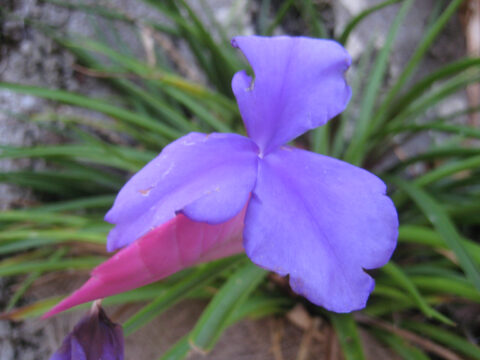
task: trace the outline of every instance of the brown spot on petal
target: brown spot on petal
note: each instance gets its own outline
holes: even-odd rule
[[[145,196],[148,196],[150,192],[153,188],[154,187],[152,187],[142,190],[137,191],[142,195]]]

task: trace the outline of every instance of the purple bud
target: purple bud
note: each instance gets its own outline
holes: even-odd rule
[[[50,360],[124,360],[124,348],[123,333],[121,325],[113,323],[107,316],[101,307],[99,301],[96,301],[87,315],[83,317],[73,330],[64,340],[61,347],[53,354]]]

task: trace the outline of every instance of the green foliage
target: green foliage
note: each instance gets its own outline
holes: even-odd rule
[[[235,261],[230,258],[202,265],[191,275],[178,280],[176,284],[166,290],[153,301],[127,320],[123,325],[125,334],[129,335],[143,326],[147,323],[152,320],[162,312],[197,289],[205,286],[228,269],[235,265],[239,260]]]
[[[365,359],[359,330],[369,332],[401,357],[407,359],[428,359],[431,348],[423,348],[402,331],[424,337],[435,345],[448,347],[459,356],[479,359],[480,350],[456,325],[451,309],[480,303],[480,248],[478,234],[480,203],[480,169],[479,130],[469,125],[459,125],[457,119],[480,110],[471,107],[436,119],[425,115],[449,97],[480,79],[480,60],[466,58],[447,64],[412,82],[413,75],[439,34],[461,5],[462,0],[448,1],[444,9],[438,4],[413,55],[397,79],[387,82],[385,78],[397,35],[404,21],[415,6],[415,0],[388,0],[370,8],[353,18],[340,33],[338,40],[345,44],[358,25],[369,20],[369,15],[397,5],[398,13],[378,54],[373,49],[373,36],[355,68],[352,105],[334,121],[299,140],[307,148],[367,167],[385,180],[398,209],[400,221],[399,244],[393,261],[375,274],[377,284],[369,304],[362,314],[389,323],[395,320],[395,332],[356,320],[356,315],[326,314],[337,333],[346,359]],[[174,37],[187,45],[202,76],[209,82],[204,86],[189,78],[180,64],[175,63],[165,48],[156,46],[157,63],[153,65],[134,57],[127,44],[108,45],[105,41],[106,33],[86,39],[28,19],[26,23],[43,32],[72,53],[80,65],[109,85],[115,92],[115,98],[100,99],[70,92],[9,83],[0,83],[0,88],[90,110],[109,118],[103,122],[92,116],[76,117],[47,112],[27,117],[23,114],[11,114],[55,131],[55,124],[62,124],[64,144],[17,148],[2,146],[0,158],[29,158],[46,160],[50,170],[0,173],[0,181],[30,187],[43,204],[0,213],[0,276],[15,276],[21,282],[2,315],[17,320],[39,316],[59,298],[44,299],[28,306],[14,309],[32,284],[46,274],[71,269],[91,269],[106,257],[102,252],[85,250],[86,246],[102,249],[110,226],[101,220],[117,192],[130,174],[138,170],[172,140],[190,131],[243,132],[243,127],[229,86],[234,71],[245,67],[239,55],[230,47],[224,30],[210,17],[210,26],[205,25],[185,1],[142,0],[169,19],[169,26],[146,19],[137,20],[108,7],[55,0],[47,0],[53,4],[89,13],[94,25],[99,19],[109,22],[110,35],[121,40],[115,25],[122,23],[137,32],[147,28],[164,38]],[[298,300],[279,290],[273,292],[265,286],[265,272],[249,263],[243,256],[206,264],[180,273],[170,279],[106,299],[104,304],[148,303],[124,323],[126,335],[131,334],[185,297],[209,298],[210,302],[194,328],[163,355],[162,359],[184,359],[192,348],[210,350],[228,326],[248,316],[254,317],[284,313]],[[327,36],[327,30],[314,1],[284,1],[272,17],[269,13],[272,2],[262,1],[257,26],[261,34],[270,35],[291,13],[301,17],[310,36]],[[412,137],[433,133],[450,135],[444,144],[431,144],[419,152],[397,159],[395,152],[404,149]],[[207,285],[216,291],[204,291]]]
[[[366,358],[363,350],[361,341],[357,327],[357,325],[351,314],[339,314],[331,313],[330,317],[333,326],[338,334],[339,340],[344,352],[344,354],[347,360],[365,360]]]

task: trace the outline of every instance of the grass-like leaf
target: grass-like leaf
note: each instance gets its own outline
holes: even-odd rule
[[[342,348],[346,360],[366,360],[364,353],[362,344],[357,327],[356,323],[353,318],[351,314],[337,314],[331,313],[330,318],[339,338],[340,344]]]
[[[342,44],[346,44],[351,33],[356,27],[360,23],[366,18],[370,15],[388,6],[389,6],[400,2],[404,0],[389,0],[381,2],[377,5],[368,8],[360,13],[350,20],[343,30],[341,34],[338,38],[338,41]]]
[[[432,224],[449,247],[456,255],[463,270],[477,290],[480,291],[480,272],[478,268],[470,255],[465,249],[461,241],[461,238],[453,224],[446,213],[434,199],[418,186],[398,179],[394,179],[394,183],[401,189],[407,193],[422,211]]]
[[[93,99],[82,95],[71,93],[61,90],[53,90],[32,86],[0,82],[0,87],[8,90],[52,100],[71,105],[79,106],[85,108],[101,112],[112,117],[145,129],[154,131],[160,135],[165,137],[170,140],[178,137],[182,134],[170,127],[144,115],[141,115],[97,99]]]
[[[178,282],[163,292],[153,301],[144,307],[126,321],[123,325],[124,332],[127,337],[152,320],[161,313],[185,297],[198,288],[206,285],[220,275],[226,270],[235,265],[240,261],[241,257],[236,258],[231,258],[223,259],[213,263],[201,265],[194,273]]]
[[[434,340],[444,344],[454,349],[459,353],[469,357],[473,359],[480,359],[480,347],[451,332],[430,324],[417,322],[413,322],[409,321],[402,324],[413,331],[429,337]]]
[[[228,324],[228,319],[265,277],[267,272],[250,262],[246,262],[241,268],[231,275],[206,308],[189,336],[190,343],[195,347],[206,350],[210,350],[214,345]]]
[[[464,1],[465,0],[453,0],[430,28],[416,49],[414,53],[393,86],[389,90],[372,121],[373,126],[378,127],[381,123],[385,121],[384,115],[388,110],[394,99],[411,77],[433,42],[450,19]]]
[[[386,273],[401,287],[411,296],[418,306],[418,307],[427,317],[431,317],[436,319],[446,324],[451,325],[455,324],[451,320],[430,306],[429,305],[407,275],[396,265],[392,261],[383,267],[382,271]]]
[[[370,79],[365,90],[365,94],[360,109],[360,111],[356,125],[355,134],[345,154],[345,160],[353,164],[357,165],[361,163],[365,154],[365,148],[369,134],[373,125],[371,121],[374,109],[387,67],[390,54],[397,34],[403,21],[414,1],[412,0],[405,0],[402,5],[389,31],[384,44],[372,67],[374,71],[370,75]]]

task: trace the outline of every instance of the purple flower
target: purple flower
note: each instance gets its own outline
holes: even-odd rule
[[[76,325],[71,333],[67,335],[59,349],[52,356],[50,360],[124,360],[124,351],[123,332],[120,325],[112,323],[103,310],[98,302],[94,302],[92,308],[86,316]]]
[[[248,135],[191,133],[170,144],[123,187],[105,219],[116,225],[108,237],[108,249],[113,250],[128,246],[94,271],[91,279],[82,288],[51,311],[49,315],[82,302],[134,288],[159,279],[188,266],[241,251],[243,246],[247,255],[255,264],[282,275],[289,275],[292,289],[314,303],[336,312],[349,312],[364,307],[375,282],[364,270],[382,267],[389,259],[395,247],[398,228],[397,214],[392,202],[385,194],[386,188],[383,182],[371,173],[341,161],[285,145],[307,131],[322,125],[343,111],[350,99],[350,89],[343,76],[351,61],[345,49],[334,41],[284,36],[271,38],[252,36],[233,38],[232,45],[242,51],[252,66],[255,76],[254,80],[243,70],[234,75],[232,86]]]

